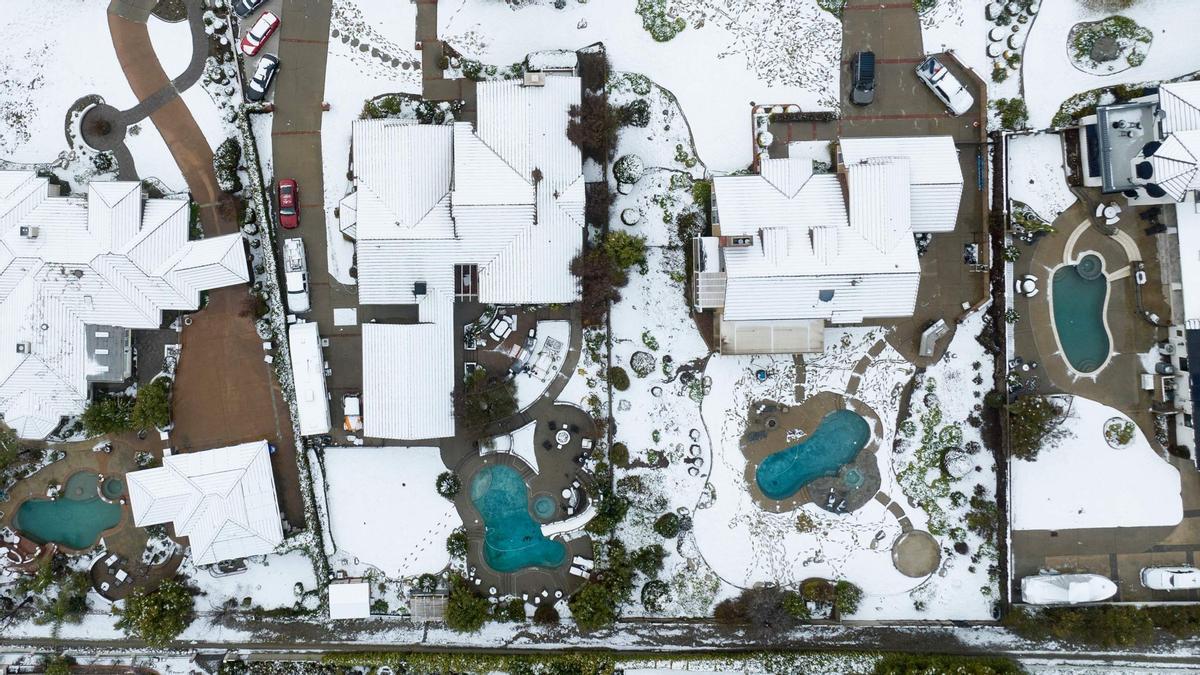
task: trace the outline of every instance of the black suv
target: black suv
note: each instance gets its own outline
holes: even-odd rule
[[[861,51],[854,54],[850,62],[852,77],[852,89],[850,95],[850,101],[857,105],[867,105],[873,102],[875,89],[875,54],[870,51]]]

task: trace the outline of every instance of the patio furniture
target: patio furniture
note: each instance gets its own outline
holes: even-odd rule
[[[497,595],[497,588],[493,586],[489,587],[489,595]]]
[[[570,434],[565,430],[558,430],[555,435],[555,440],[560,446],[567,444],[570,440]]]
[[[125,583],[128,579],[129,575],[125,570],[117,569],[114,575],[118,583]]]
[[[540,605],[542,598],[539,596],[535,596],[533,601],[535,605]]]
[[[500,315],[494,319],[490,326],[489,332],[492,338],[497,342],[501,342],[512,333],[516,323],[514,317],[507,315]]]
[[[573,493],[569,488],[562,489],[561,495],[563,499],[570,499]]]
[[[106,592],[110,590],[110,584],[107,582],[102,582],[100,585],[100,589],[102,592]]]
[[[529,598],[529,597],[528,593],[523,593],[522,595],[522,599],[526,602],[528,602]]]
[[[481,585],[482,579],[480,578],[475,578],[474,580],[474,584],[477,586]]]
[[[549,450],[554,445],[548,440],[546,440],[541,444],[543,449]]]
[[[262,343],[262,347],[264,351],[269,351],[273,349],[273,345],[271,341],[263,341]]]
[[[555,590],[554,595],[555,599],[561,599],[563,596],[563,591],[561,590]]]
[[[110,568],[119,560],[119,556],[117,554],[113,554],[104,560],[104,565],[106,568]]]
[[[547,597],[550,595],[549,594],[548,590],[544,589],[541,592],[541,597]]]
[[[582,486],[579,480],[578,481],[577,479],[572,481],[571,486],[574,488],[581,488]]]
[[[561,426],[562,431],[563,430],[567,430],[569,429],[569,425],[567,423],[563,423]]]
[[[592,440],[588,438],[584,438],[581,442],[583,449],[588,450],[592,448],[594,444]]]
[[[1153,176],[1153,165],[1147,161],[1140,161],[1135,166],[1135,172],[1138,179],[1145,180],[1150,180]]]

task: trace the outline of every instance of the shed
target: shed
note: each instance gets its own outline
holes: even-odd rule
[[[370,598],[369,585],[366,581],[348,580],[331,583],[328,587],[328,599],[330,619],[351,619],[366,618],[370,616]]]

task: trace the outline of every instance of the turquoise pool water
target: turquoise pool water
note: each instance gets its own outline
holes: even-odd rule
[[[114,477],[107,477],[101,485],[101,492],[106,499],[113,500],[117,500],[123,496],[125,492],[125,487],[122,479]]]
[[[527,488],[520,474],[513,468],[501,464],[482,468],[471,481],[471,500],[481,515],[485,526],[484,555],[487,564],[498,573],[512,572],[528,567],[556,567],[564,562],[567,550],[562,543],[544,537],[538,524],[530,514]]]
[[[759,487],[768,498],[779,500],[788,498],[814,479],[823,476],[834,476],[842,465],[851,462],[866,444],[871,435],[870,426],[862,416],[850,410],[837,410],[826,415],[812,434],[801,442],[768,456],[759,466],[756,472],[756,481]]]
[[[535,498],[533,502],[532,508],[534,516],[541,522],[545,522],[552,518],[555,512],[555,504],[554,499],[546,495],[542,495]]]
[[[1059,340],[1068,363],[1079,373],[1090,373],[1100,368],[1108,358],[1111,346],[1104,322],[1104,311],[1108,288],[1107,278],[1103,274],[1103,261],[1096,255],[1086,255],[1075,265],[1062,266],[1054,274],[1052,282],[1053,319]]]
[[[18,530],[32,539],[43,544],[53,542],[69,548],[79,550],[91,547],[99,538],[102,532],[117,525],[121,518],[121,509],[119,505],[107,503],[98,497],[99,476],[94,473],[80,472],[69,477],[59,499],[55,500],[39,499],[28,500],[19,507],[15,515],[14,524]]]

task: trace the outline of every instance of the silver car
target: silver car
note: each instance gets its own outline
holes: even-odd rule
[[[1142,585],[1150,589],[1170,591],[1179,590],[1200,589],[1200,569],[1186,566],[1176,567],[1151,567],[1143,568],[1140,575]]]

